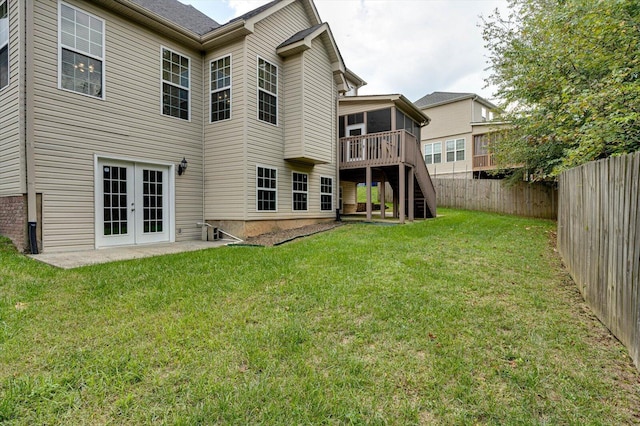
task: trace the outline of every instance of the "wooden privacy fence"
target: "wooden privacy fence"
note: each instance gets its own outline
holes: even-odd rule
[[[612,158],[590,163],[562,173],[559,181],[558,250],[585,300],[599,318],[627,348],[636,367],[640,369],[640,288],[639,283],[640,253],[640,153]]]
[[[550,186],[542,184],[533,184],[522,182],[509,187],[500,180],[486,179],[432,179],[436,190],[438,207],[448,207],[518,215],[523,216],[556,220],[557,214],[557,190]]]

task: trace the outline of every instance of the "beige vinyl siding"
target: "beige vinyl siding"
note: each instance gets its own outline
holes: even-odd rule
[[[305,156],[327,162],[331,162],[335,148],[335,95],[337,91],[333,78],[329,56],[321,36],[312,41],[312,49],[304,52],[304,94],[303,98],[304,128],[303,140]]]
[[[23,194],[26,190],[24,163],[24,146],[20,136],[20,105],[19,94],[22,89],[20,82],[19,71],[20,21],[19,2],[9,0],[7,3],[8,7],[9,23],[9,85],[0,91],[0,196],[13,196]]]
[[[346,102],[340,102],[339,107],[339,114],[340,116],[363,112],[370,111],[374,111],[380,109],[392,107],[394,106],[393,102],[389,101],[382,100],[376,101],[364,103],[352,102],[344,101]],[[392,120],[395,120],[395,116],[396,115],[392,114]]]
[[[283,123],[285,131],[285,158],[300,158],[304,156],[304,138],[303,99],[305,94],[303,80],[304,53],[287,58],[284,63],[283,72],[284,78],[284,106]]]
[[[449,103],[431,108],[423,109],[423,112],[431,118],[431,123],[422,129],[421,149],[424,150],[424,145],[433,142],[442,142],[442,163],[426,165],[432,177],[450,177],[471,178],[473,165],[472,150],[473,143],[471,122],[472,118],[472,108],[480,105],[469,98],[461,101]],[[446,140],[465,138],[465,161],[446,162]],[[480,117],[480,109],[477,107],[477,116]]]
[[[175,210],[176,240],[199,239],[202,231],[195,223],[202,220],[202,60],[199,52],[186,50],[164,38],[87,2],[73,0],[68,3],[105,20],[106,44],[104,69],[105,77],[105,101],[58,89],[58,48],[57,1],[35,2],[36,43],[34,47],[38,63],[35,74],[35,151],[37,192],[43,192],[43,245],[46,252],[94,248],[94,154],[110,157],[120,157],[151,163],[179,163],[184,156],[190,164],[184,175],[175,177]],[[191,122],[161,115],[161,45],[190,58]]]
[[[284,84],[286,80],[284,62],[276,53],[276,47],[293,35],[304,29],[309,28],[311,24],[300,2],[295,2],[255,24],[255,33],[246,37],[247,49],[246,55],[247,67],[247,137],[246,141],[247,163],[246,167],[247,175],[247,207],[246,220],[267,219],[285,219],[301,217],[301,212],[293,212],[291,204],[291,170],[300,170],[284,160],[284,129],[286,121],[284,117]],[[278,67],[278,126],[257,120],[257,60],[258,56]],[[256,164],[278,168],[278,212],[258,212],[256,208]]]
[[[422,129],[422,139],[426,138],[430,139],[434,138],[471,132],[472,110],[472,101],[469,99],[461,101],[447,104],[430,108],[423,109],[423,111],[431,120],[430,124]]]
[[[472,153],[473,139],[471,133],[464,133],[462,134],[450,135],[440,138],[422,139],[420,146],[424,156],[424,146],[429,143],[438,142],[442,142],[442,150],[441,163],[430,164],[426,166],[432,177],[441,177],[446,178],[450,177],[471,178],[473,164]],[[446,162],[447,155],[446,146],[446,141],[451,140],[460,139],[465,138],[465,157],[464,161]]]
[[[246,62],[244,58],[244,40],[239,40],[233,43],[206,54],[204,65],[205,118],[204,135],[205,181],[205,219],[210,220],[237,220],[243,218],[246,210],[246,182],[244,133],[247,117],[246,100],[247,94],[245,89],[246,81],[245,75],[246,69]],[[231,54],[232,79],[231,96],[231,119],[210,123],[210,60],[218,59]]]
[[[320,36],[313,40],[311,49],[286,60],[283,73],[286,78],[284,82],[285,125],[285,158],[303,158],[318,162],[328,163],[332,161],[334,149],[334,128],[335,106],[334,97],[337,90],[332,75],[330,58]]]

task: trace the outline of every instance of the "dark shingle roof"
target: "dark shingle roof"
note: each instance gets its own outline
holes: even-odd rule
[[[246,20],[268,9],[274,5],[281,1],[282,0],[274,0],[264,5],[246,13],[231,20],[226,24],[224,25],[240,20]]]
[[[323,23],[317,25],[307,29],[301,31],[291,37],[278,46],[278,48],[287,46],[288,45],[293,44],[304,39],[304,38],[318,29],[324,25]]]
[[[464,99],[476,96],[474,93],[467,93],[445,92],[433,92],[433,93],[426,95],[413,103],[418,107],[422,108],[433,105],[438,104],[450,102],[455,100]]]
[[[222,26],[217,22],[190,5],[186,5],[176,0],[130,0],[133,2],[163,17],[184,28],[201,35],[205,34],[216,28]]]

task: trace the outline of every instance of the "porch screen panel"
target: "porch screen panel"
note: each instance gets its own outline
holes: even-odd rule
[[[159,233],[163,232],[163,171],[143,169],[143,233]]]
[[[104,166],[103,171],[103,201],[104,199],[103,213],[104,235],[123,235],[128,233],[127,194],[127,170],[125,167],[109,166]]]
[[[371,133],[386,132],[391,131],[391,108],[381,109],[382,110],[369,111],[367,114],[367,133]]]

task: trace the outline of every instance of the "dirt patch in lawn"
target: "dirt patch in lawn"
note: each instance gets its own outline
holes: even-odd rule
[[[275,231],[257,236],[248,238],[240,244],[266,246],[271,246],[280,245],[293,240],[333,229],[342,225],[342,222],[328,222],[304,226],[302,227]]]

